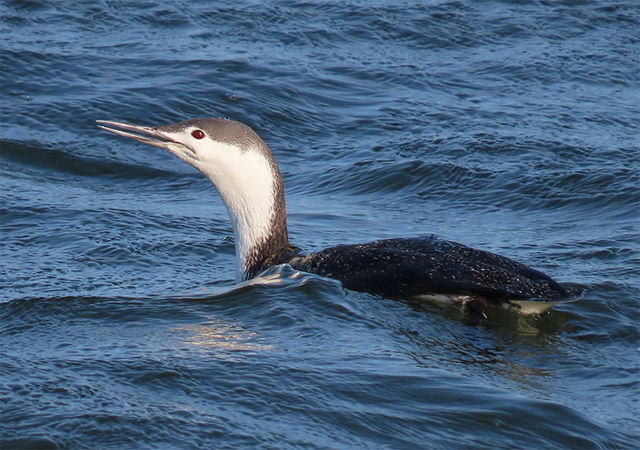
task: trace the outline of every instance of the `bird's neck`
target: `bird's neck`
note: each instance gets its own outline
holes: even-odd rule
[[[270,155],[254,152],[247,152],[242,155],[243,160],[239,171],[237,162],[233,162],[233,167],[218,167],[215,171],[205,172],[216,188],[227,209],[232,222],[235,241],[238,275],[239,280],[246,280],[252,278],[274,261],[278,261],[279,257],[289,248],[284,191],[282,177],[274,160]]]
[[[258,210],[257,207],[253,212],[243,211],[242,217],[232,218],[234,231],[238,272],[238,277],[243,280],[251,279],[263,270],[279,260],[281,254],[289,248],[288,233],[286,219],[286,209],[282,182],[279,172],[277,178],[274,182],[273,195],[270,207]]]

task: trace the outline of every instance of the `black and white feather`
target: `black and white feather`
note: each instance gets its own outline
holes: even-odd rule
[[[486,306],[505,306],[528,312],[539,312],[578,293],[566,289],[544,274],[505,257],[433,237],[391,239],[356,245],[342,245],[304,256],[288,242],[284,187],[278,166],[264,141],[249,126],[223,118],[193,119],[160,127],[144,127],[106,121],[98,121],[101,128],[116,134],[166,149],[201,171],[215,186],[230,215],[234,233],[239,279],[251,279],[272,265],[287,263],[296,269],[340,280],[346,288],[393,298],[415,299],[459,304],[482,311]]]

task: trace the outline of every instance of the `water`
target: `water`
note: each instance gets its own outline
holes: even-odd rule
[[[537,2],[461,1],[337,3],[329,2],[68,2],[2,1],[2,293],[0,307],[2,448],[191,448],[195,447],[360,448],[636,448],[639,437],[639,150],[638,35],[640,11],[636,2],[590,1]],[[170,154],[98,131],[93,121],[103,119],[150,125],[203,116],[226,116],[250,124],[272,148],[285,178],[291,241],[308,251],[380,238],[431,234],[504,254],[586,289],[586,297],[535,318],[493,313],[479,325],[469,325],[461,311],[409,304],[343,290],[337,282],[279,267],[253,283],[235,284],[232,234],[225,210],[206,178]]]

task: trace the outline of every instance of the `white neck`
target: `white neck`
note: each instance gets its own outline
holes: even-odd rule
[[[235,241],[237,264],[237,276],[238,280],[248,278],[248,272],[255,262],[260,250],[272,236],[276,211],[276,204],[279,174],[274,172],[274,167],[263,153],[256,151],[240,151],[233,145],[219,143],[216,145],[226,147],[216,154],[224,156],[216,158],[215,164],[198,164],[198,168],[209,178],[216,188],[229,213],[232,222]]]

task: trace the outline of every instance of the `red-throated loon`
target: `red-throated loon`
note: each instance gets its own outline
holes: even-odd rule
[[[482,311],[487,306],[501,306],[517,309],[524,313],[539,313],[558,302],[575,295],[544,274],[505,257],[433,237],[390,239],[355,245],[340,245],[305,256],[289,244],[287,228],[283,180],[276,162],[264,141],[247,125],[232,120],[217,118],[201,118],[158,127],[144,127],[109,121],[98,121],[99,127],[115,134],[165,149],[202,172],[216,188],[229,213],[233,227],[239,278],[244,280],[251,279],[270,266],[287,263],[295,269],[340,280],[346,288],[393,298],[418,299],[467,305],[471,310]]]

